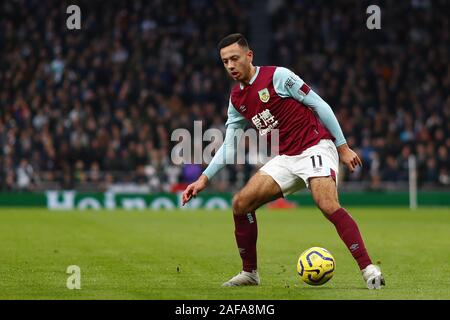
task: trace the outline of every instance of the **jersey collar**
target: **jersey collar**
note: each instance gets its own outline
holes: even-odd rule
[[[259,71],[260,67],[258,66],[256,66],[256,71],[254,76],[250,79],[249,84],[250,85],[255,81],[259,73]],[[240,88],[241,90],[244,89],[244,86],[241,82],[240,84]]]

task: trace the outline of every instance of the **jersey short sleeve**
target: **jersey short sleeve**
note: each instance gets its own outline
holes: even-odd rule
[[[273,82],[274,88],[277,94],[283,98],[290,97],[295,99],[301,103],[310,90],[310,87],[296,74],[290,70],[284,67],[277,67],[274,73],[273,78]]]

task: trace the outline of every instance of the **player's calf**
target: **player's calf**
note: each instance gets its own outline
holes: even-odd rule
[[[310,182],[311,190],[314,200],[318,206],[325,215],[329,221],[333,223],[340,237],[343,241],[358,264],[360,270],[362,270],[372,263],[368,254],[363,240],[357,224],[355,220],[351,216],[344,208],[340,207],[337,196],[337,189],[334,180],[330,177],[319,177],[317,178],[312,178]]]

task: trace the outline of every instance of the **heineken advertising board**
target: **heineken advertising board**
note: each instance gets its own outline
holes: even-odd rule
[[[169,210],[178,209],[182,210],[203,208],[208,209],[231,209],[232,193],[202,193],[185,205],[181,207],[181,193],[116,193],[112,192],[98,193],[82,193],[74,191],[60,191],[52,190],[42,193],[0,193],[0,207],[28,207],[47,208],[51,210],[112,210],[116,209],[137,210]],[[409,203],[408,192],[359,192],[357,193],[340,193],[340,202],[345,206],[392,206],[407,207]],[[311,195],[307,192],[301,192],[268,204],[274,208],[288,208],[314,205]],[[418,200],[419,206],[450,206],[450,198],[448,192],[423,192],[418,194]]]

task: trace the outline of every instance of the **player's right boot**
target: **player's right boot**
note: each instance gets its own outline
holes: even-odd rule
[[[251,272],[241,271],[240,273],[221,285],[224,287],[236,286],[253,285],[258,285],[260,284],[260,280],[258,272],[255,269]]]
[[[367,285],[368,289],[380,289],[382,288],[380,287],[385,285],[385,281],[379,267],[375,265],[371,264],[366,267],[366,268],[362,270],[362,274],[365,281]]]

